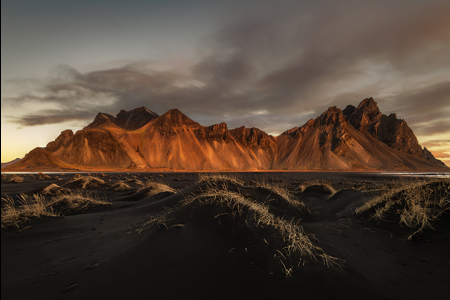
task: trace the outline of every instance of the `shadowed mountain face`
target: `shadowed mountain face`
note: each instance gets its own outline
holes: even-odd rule
[[[422,149],[413,133],[404,120],[398,119],[395,114],[387,116],[380,112],[375,101],[371,98],[364,100],[356,107],[350,105],[343,111],[333,106],[314,120],[309,120],[305,125],[291,129],[277,137],[273,137],[258,129],[241,127],[229,130],[225,123],[205,127],[189,118],[177,109],[173,109],[160,116],[145,108],[139,108],[128,112],[122,111],[115,117],[107,114],[99,113],[91,124],[74,134],[71,130],[64,131],[55,141],[49,143],[44,150],[30,152],[23,160],[7,168],[8,171],[43,171],[52,169],[105,170],[209,170],[381,170],[444,171],[449,169],[426,149]],[[38,154],[40,158],[33,160],[29,158]]]
[[[380,112],[376,103],[371,97],[362,101],[356,109],[354,106],[349,105],[344,111],[345,118],[351,125],[362,133],[371,135],[392,148],[400,151],[418,156],[422,156],[422,150],[413,132],[404,120],[398,119],[395,113],[386,116]]]
[[[85,128],[91,128],[116,125],[120,128],[128,130],[135,130],[143,126],[152,120],[158,118],[158,115],[144,107],[140,107],[130,111],[126,111],[122,110],[114,117],[111,115],[103,113],[98,113],[96,117],[92,123]]]

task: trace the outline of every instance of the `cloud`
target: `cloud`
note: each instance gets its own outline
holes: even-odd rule
[[[406,119],[408,124],[413,128],[415,133],[421,135],[429,135],[446,133],[450,133],[450,81],[444,81],[419,88],[415,88],[408,90],[397,96],[393,97],[389,101],[395,102],[396,108],[402,117]]]
[[[23,127],[28,126],[36,126],[41,125],[56,124],[71,121],[78,120],[84,121],[92,119],[96,115],[91,112],[83,111],[71,112],[55,110],[42,110],[35,114],[28,114],[23,116],[15,117],[10,117],[10,122],[18,124]]]
[[[422,146],[431,148],[431,147],[435,148],[439,148],[450,149],[450,139],[445,139],[447,140],[432,140],[422,143]]]
[[[144,106],[160,114],[172,108],[177,108],[192,116],[202,124],[226,120],[233,127],[242,125],[259,127],[269,132],[281,132],[295,126],[301,126],[309,117],[318,115],[331,105],[343,108],[348,104],[358,104],[362,99],[372,96],[378,101],[384,113],[395,112],[422,134],[443,133],[450,127],[448,116],[450,83],[442,78],[450,77],[450,17],[450,4],[446,1],[419,1],[411,2],[375,1],[371,3],[356,1],[326,1],[320,4],[300,3],[276,7],[266,6],[255,13],[249,10],[212,34],[199,47],[200,59],[187,68],[177,69],[155,70],[151,64],[138,62],[121,67],[82,73],[70,66],[62,65],[51,70],[51,77],[39,87],[19,89],[15,81],[16,94],[2,95],[2,107],[19,103],[39,103],[56,106],[54,110],[48,110],[10,120],[22,126],[32,126],[76,120],[87,120],[100,111],[114,114],[121,110]],[[267,111],[267,114],[255,114],[256,111]]]

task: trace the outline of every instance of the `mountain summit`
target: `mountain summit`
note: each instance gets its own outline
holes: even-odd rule
[[[357,107],[350,105],[343,110],[336,107],[331,107],[318,117],[310,120],[304,126],[292,128],[275,138],[256,128],[241,127],[229,130],[226,124],[222,123],[205,127],[194,121],[177,109],[172,109],[160,116],[144,107],[128,111],[121,110],[115,117],[104,113],[99,113],[91,124],[74,134],[71,130],[63,131],[55,141],[49,143],[45,149],[33,150],[24,159],[4,169],[4,171],[25,171],[68,170],[105,171],[197,170],[391,170],[414,171],[449,171],[448,167],[433,156],[426,148],[422,149],[412,131],[404,120],[400,119],[394,114],[386,115],[382,114],[373,98],[366,98]]]
[[[121,110],[115,117],[111,115],[104,113],[98,113],[93,122],[85,128],[92,128],[106,126],[116,126],[123,129],[130,130],[134,130],[138,129],[142,127],[152,120],[160,117],[155,113],[148,109],[144,107],[140,107],[129,111]]]

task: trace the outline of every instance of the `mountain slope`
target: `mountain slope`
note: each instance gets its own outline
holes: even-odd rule
[[[279,148],[276,156],[274,169],[286,169],[290,170],[305,169],[321,170],[325,169],[330,170],[413,170],[436,169],[436,164],[418,156],[403,152],[389,146],[368,132],[363,120],[360,130],[349,124],[340,109],[332,107],[316,119],[308,121],[304,126],[285,132],[277,138]]]
[[[16,163],[10,166],[4,168],[2,171],[20,171],[24,172],[31,171],[58,171],[77,170],[74,167],[60,160],[44,149],[40,148],[35,148],[26,155],[23,159]]]
[[[404,120],[397,118],[396,114],[391,114],[387,116],[381,113],[376,103],[372,97],[364,100],[356,107],[349,105],[343,112],[346,119],[351,125],[362,133],[371,135],[392,148],[402,152],[422,157],[422,149],[419,144],[417,139],[412,131]]]
[[[7,170],[17,170],[31,167],[33,163],[43,170],[49,168],[89,170],[237,170],[387,170],[432,171],[449,170],[443,163],[435,159],[429,151],[421,148],[414,134],[404,120],[398,119],[395,114],[387,116],[380,112],[376,103],[371,97],[362,101],[357,107],[349,106],[343,111],[333,106],[314,120],[308,121],[305,125],[291,129],[277,137],[273,137],[258,129],[241,127],[229,130],[226,124],[222,123],[206,127],[192,120],[177,109],[173,109],[160,116],[145,108],[140,108],[127,112],[122,110],[116,117],[100,112],[91,124],[74,134],[71,130],[63,131],[55,141],[49,143],[45,149],[39,152],[29,152],[27,162],[11,165]],[[36,155],[35,162],[29,159]]]
[[[17,158],[13,160],[5,163],[1,163],[1,168],[3,168],[11,165],[16,163],[22,159],[19,158]]]

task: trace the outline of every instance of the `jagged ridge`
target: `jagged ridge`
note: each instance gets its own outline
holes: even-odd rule
[[[331,107],[316,119],[312,119],[302,126],[291,129],[277,137],[273,137],[258,129],[241,127],[229,130],[226,124],[222,123],[206,127],[192,120],[177,109],[173,109],[160,116],[143,107],[128,112],[122,111],[115,117],[107,114],[99,113],[91,124],[74,134],[71,130],[63,131],[55,141],[49,143],[45,149],[39,152],[41,159],[44,151],[48,161],[54,161],[57,168],[68,168],[84,170],[214,170],[407,170],[449,170],[443,163],[435,159],[429,151],[421,148],[414,134],[404,120],[398,119],[394,113],[388,116],[381,113],[376,103],[371,97],[363,100],[357,107],[349,105],[343,111],[336,107]],[[47,168],[48,164],[38,163],[34,164],[23,160],[9,167],[10,170]]]

